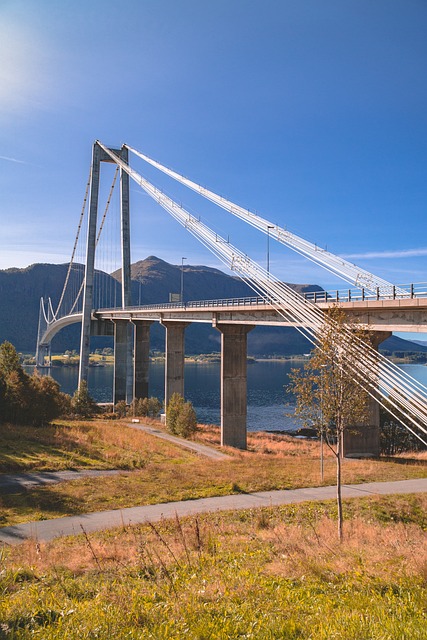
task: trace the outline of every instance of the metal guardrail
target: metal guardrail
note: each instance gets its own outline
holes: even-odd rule
[[[391,290],[385,293],[378,287],[375,293],[367,291],[363,288],[346,289],[342,290],[324,291],[308,292],[304,294],[304,298],[316,302],[340,302],[363,301],[394,300],[401,300],[427,297],[427,283],[415,283],[417,284],[394,285]]]
[[[427,283],[416,283],[418,284],[400,285],[396,285],[391,288],[390,292],[384,293],[377,289],[376,293],[368,292],[364,289],[359,288],[327,291],[320,291],[306,292],[302,294],[305,299],[314,303],[335,302],[368,301],[425,298],[427,297]],[[194,309],[218,307],[231,307],[262,306],[274,304],[274,299],[265,297],[251,296],[250,297],[232,298],[209,300],[189,301],[182,304],[181,302],[163,303],[158,304],[127,307],[126,311],[148,310],[183,309]]]

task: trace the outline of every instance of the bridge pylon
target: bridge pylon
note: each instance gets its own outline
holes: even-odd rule
[[[96,140],[93,146],[89,198],[89,214],[87,238],[83,298],[82,323],[80,353],[79,378],[78,383],[80,388],[82,381],[87,381],[88,375],[91,329],[91,320],[94,294],[95,261],[99,189],[102,162],[114,162],[111,158],[101,147]],[[130,267],[131,263],[130,248],[130,218],[129,175],[120,167],[121,262],[122,276],[122,308],[124,309],[131,305],[131,286]],[[128,149],[124,145],[119,149],[109,149],[115,154],[127,165],[128,161]],[[126,357],[129,369],[131,370],[132,346],[129,334],[126,340]],[[132,399],[132,386],[131,381],[127,386],[126,392],[128,402]]]

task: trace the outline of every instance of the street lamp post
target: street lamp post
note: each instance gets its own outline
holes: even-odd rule
[[[270,268],[270,251],[269,247],[270,243],[270,229],[272,229],[275,227],[271,225],[268,225],[267,228],[267,270],[268,278],[269,280]]]
[[[184,301],[183,297],[184,291],[184,260],[188,259],[186,257],[182,257],[181,262],[181,289],[180,300],[182,305]]]

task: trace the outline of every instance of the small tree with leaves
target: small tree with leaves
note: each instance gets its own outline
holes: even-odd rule
[[[14,346],[10,342],[6,341],[0,345],[0,377],[6,378],[14,371],[22,372],[22,369],[19,359],[19,356]]]
[[[315,429],[319,435],[333,453],[336,461],[336,473],[338,520],[338,534],[340,541],[343,536],[343,518],[341,486],[343,445],[344,432],[351,429],[357,431],[357,424],[363,424],[369,416],[369,395],[362,389],[363,383],[361,379],[359,385],[356,381],[358,368],[357,352],[360,341],[368,342],[370,335],[361,325],[352,325],[350,332],[343,310],[333,306],[325,315],[325,321],[318,336],[317,344],[303,370],[292,370],[290,388],[296,397],[295,416],[302,421],[304,425]]]

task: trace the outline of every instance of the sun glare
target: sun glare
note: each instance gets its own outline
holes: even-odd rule
[[[0,115],[16,114],[17,110],[21,111],[41,106],[46,94],[49,84],[49,61],[47,52],[42,45],[36,33],[26,26],[17,25],[3,16],[0,28]]]

